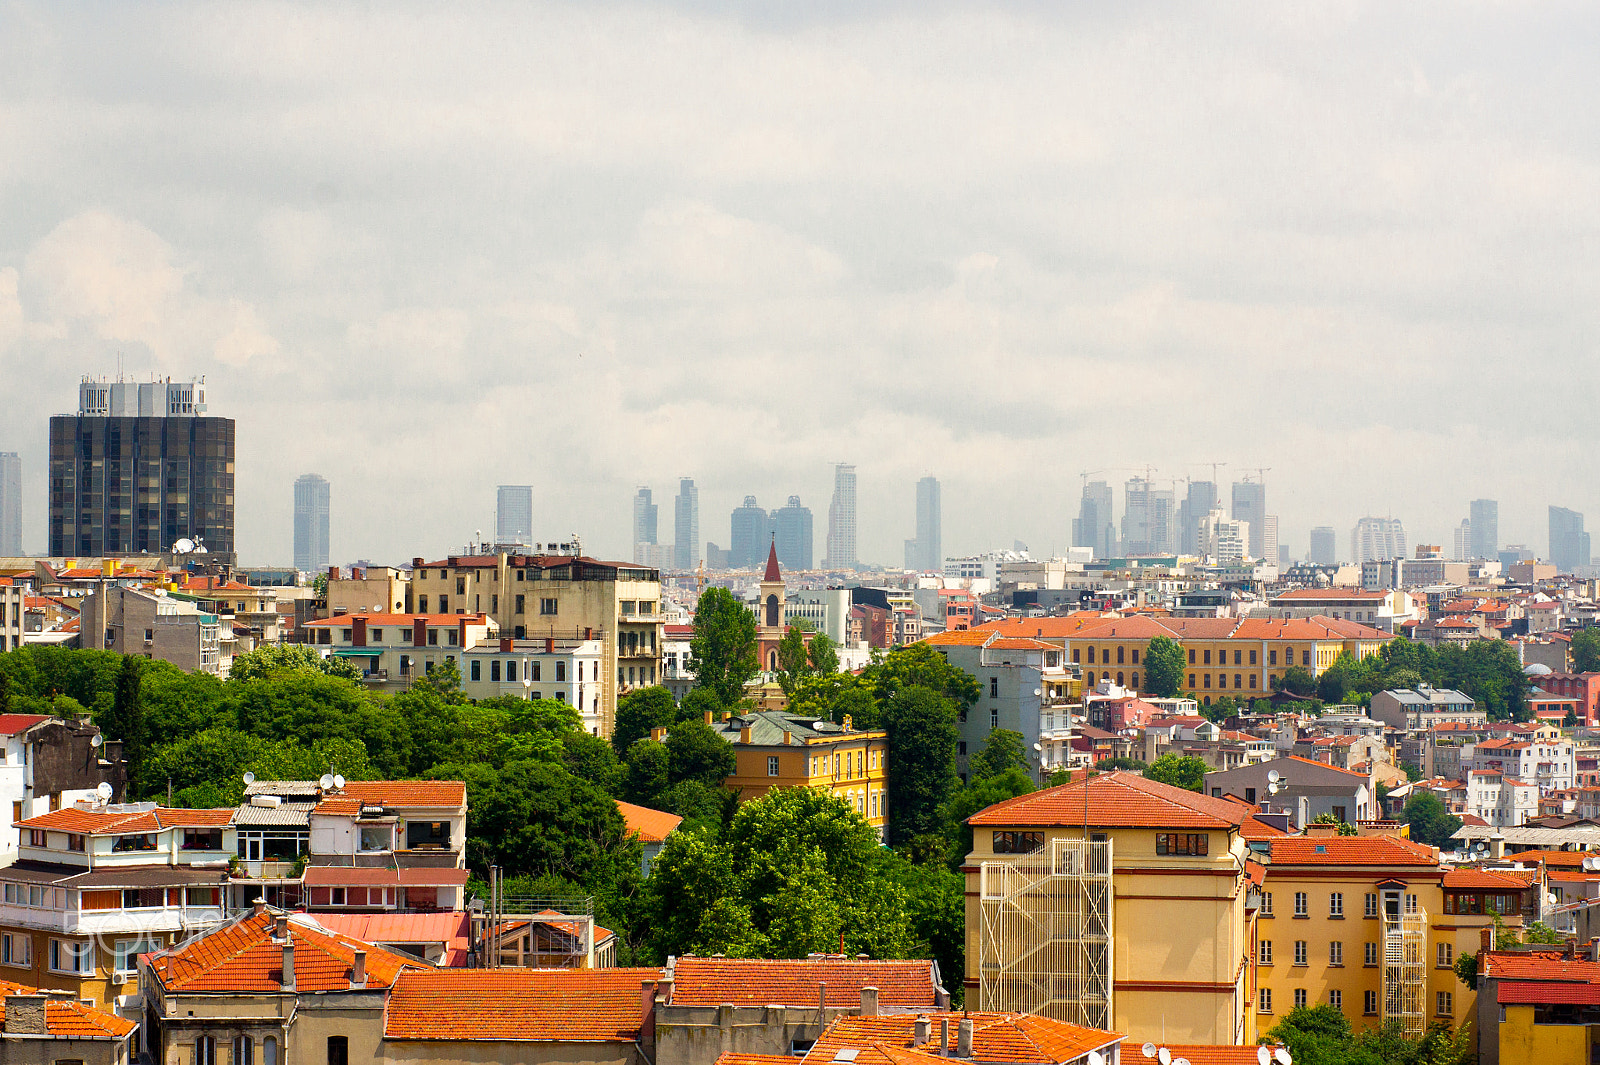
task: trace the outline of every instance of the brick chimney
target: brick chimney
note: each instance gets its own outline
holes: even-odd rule
[[[282,974],[280,982],[281,989],[285,991],[292,991],[296,990],[294,964],[294,948],[291,942],[286,942],[282,949]]]
[[[356,985],[364,985],[366,981],[366,970],[367,954],[366,950],[356,949],[353,954],[352,973],[351,982]]]
[[[4,1035],[16,1035],[44,1036],[49,1034],[45,1017],[47,995],[39,994],[12,994],[4,997]]]

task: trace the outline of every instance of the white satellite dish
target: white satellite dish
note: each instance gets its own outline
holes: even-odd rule
[[[1272,1058],[1271,1051],[1265,1046],[1258,1047],[1256,1058],[1257,1056],[1258,1065],[1270,1065]]]
[[[1292,1056],[1287,1048],[1281,1047],[1275,1051],[1275,1057],[1280,1065],[1292,1065]]]
[[[1276,784],[1281,778],[1281,774],[1275,769],[1270,769],[1267,775],[1269,783]]]
[[[108,800],[112,797],[114,790],[112,786],[107,782],[101,782],[96,789],[96,794],[103,800]]]
[[[1035,688],[1033,692],[1034,696],[1041,696],[1043,693],[1041,688]]]
[[[1170,1050],[1165,1047],[1160,1047],[1157,1054],[1157,1058],[1161,1065],[1172,1065],[1172,1056]]]
[[[1154,1058],[1157,1052],[1157,1048],[1155,1044],[1147,1042],[1142,1045],[1141,1050],[1144,1057],[1148,1059]]]
[[[324,790],[331,789],[334,785],[334,778],[332,774],[325,774],[320,777],[319,782],[320,787]]]
[[[1105,1065],[1105,1057],[1099,1050],[1092,1050],[1086,1055],[1087,1059],[1088,1065]]]
[[[343,789],[346,782],[345,778],[341,775],[335,774],[333,778],[334,785],[336,789]]]
[[[91,747],[98,749],[103,745],[104,741],[103,736],[97,733],[91,737]]]
[[[243,781],[246,786],[248,786],[254,783],[256,779],[255,774],[252,772],[248,771],[243,774]]]
[[[1173,1065],[1190,1065],[1188,1059],[1182,1057],[1174,1058]]]
[[[172,553],[181,555],[193,553],[197,546],[194,540],[185,537],[177,539],[172,546]]]
[[[1042,752],[1044,748],[1043,749],[1042,743],[1036,742],[1033,745],[1033,749],[1037,752]]]

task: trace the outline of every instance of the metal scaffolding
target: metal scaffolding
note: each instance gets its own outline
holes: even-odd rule
[[[1054,840],[1039,850],[1008,860],[986,861],[981,865],[979,1010],[1031,1013],[1094,1028],[1110,1029],[1112,1017],[1112,853],[1110,841]]]
[[[1384,920],[1383,967],[1383,1020],[1399,1020],[1407,1034],[1420,1036],[1426,1031],[1425,996],[1426,980],[1425,957],[1427,934],[1427,913],[1420,911],[1397,916],[1386,916]]]

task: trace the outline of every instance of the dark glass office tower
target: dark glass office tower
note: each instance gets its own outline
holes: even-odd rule
[[[180,538],[202,543],[211,554],[231,559],[235,549],[235,424],[232,419],[205,417],[204,380],[139,384],[86,381],[80,388],[79,414],[50,418],[49,553],[53,556],[110,556],[168,551]]]

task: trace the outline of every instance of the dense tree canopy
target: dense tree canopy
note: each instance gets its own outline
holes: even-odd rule
[[[918,685],[899,687],[882,703],[882,723],[887,733],[889,819],[891,842],[901,842],[936,830],[939,825],[938,809],[948,800],[959,780],[956,773],[957,711],[955,703],[939,691]]]
[[[1186,654],[1181,644],[1169,637],[1157,635],[1150,640],[1145,651],[1145,688],[1157,697],[1175,697],[1182,691],[1186,661]]]
[[[1143,777],[1196,792],[1204,792],[1204,776],[1211,769],[1201,758],[1167,753],[1148,765],[1143,772]]]
[[[691,642],[689,668],[696,678],[697,686],[709,690],[724,707],[733,707],[744,699],[744,685],[760,671],[756,650],[756,623],[754,615],[725,588],[709,587],[701,594],[694,617],[694,635]]]
[[[1430,792],[1419,790],[1413,792],[1406,802],[1400,815],[1400,820],[1410,825],[1410,838],[1425,844],[1446,849],[1454,848],[1453,835],[1464,824],[1460,818],[1448,812],[1439,798]]]

